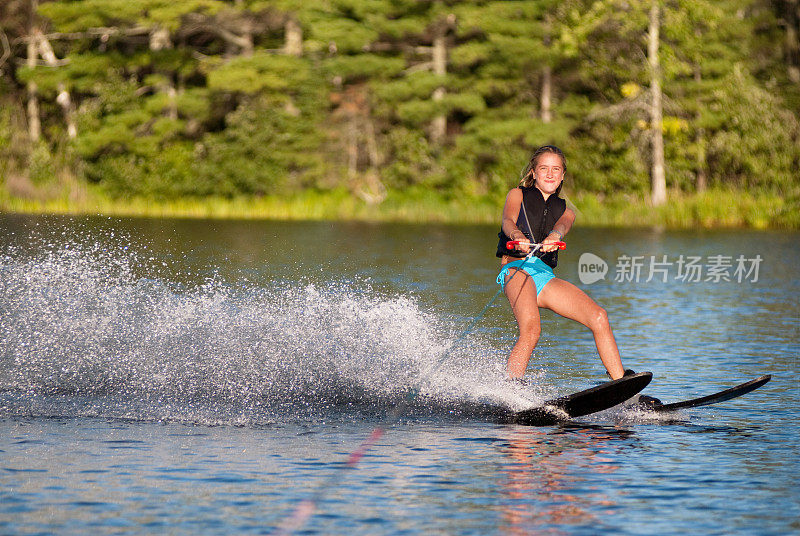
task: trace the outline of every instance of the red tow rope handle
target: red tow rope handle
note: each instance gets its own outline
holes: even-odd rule
[[[540,244],[523,241],[515,240],[513,241],[509,241],[505,244],[507,249],[513,249],[514,246],[519,245],[523,245],[531,247],[537,246],[541,247],[545,244]],[[566,247],[566,243],[560,241],[558,242],[553,242],[558,248],[560,250],[564,250]]]

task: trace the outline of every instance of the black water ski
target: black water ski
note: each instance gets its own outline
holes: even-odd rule
[[[653,407],[648,407],[647,410],[658,412],[666,412],[715,404],[733,399],[748,393],[766,384],[771,379],[771,375],[764,375],[731,388],[710,395],[674,403],[657,405]]]
[[[537,426],[551,425],[578,417],[608,409],[625,401],[637,394],[649,384],[652,378],[652,372],[642,372],[615,380],[575,393],[545,402],[542,406],[532,408],[508,415],[507,422],[524,425]]]

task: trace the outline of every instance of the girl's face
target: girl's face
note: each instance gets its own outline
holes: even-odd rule
[[[549,195],[554,193],[561,184],[564,178],[565,170],[561,158],[557,154],[551,153],[544,153],[539,157],[534,170],[534,185],[544,194]]]

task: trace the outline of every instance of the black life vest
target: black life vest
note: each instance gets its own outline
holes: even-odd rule
[[[523,196],[522,202],[516,224],[530,242],[538,243],[544,240],[552,231],[556,223],[566,210],[566,201],[555,194],[550,195],[546,201],[540,190],[534,186],[530,187],[520,186]],[[502,230],[498,233],[499,239],[496,256],[501,257],[505,255],[522,258],[526,255],[516,250],[506,248],[506,244],[510,239]],[[536,255],[552,268],[556,268],[558,257],[558,250],[546,253],[537,252]],[[533,228],[528,228],[528,221]],[[527,220],[526,215],[523,211],[527,211]]]

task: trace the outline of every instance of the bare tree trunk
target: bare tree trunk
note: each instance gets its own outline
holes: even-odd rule
[[[343,97],[343,101],[340,107],[346,120],[345,130],[348,176],[351,191],[360,198],[370,205],[378,204],[385,200],[387,193],[386,188],[380,180],[378,169],[381,163],[381,159],[376,138],[375,129],[370,117],[369,108],[362,95],[356,90],[346,92]],[[366,145],[366,153],[369,163],[367,171],[359,173],[359,158],[363,149],[362,145]]]
[[[59,85],[59,92],[56,99],[57,103],[61,106],[64,115],[67,128],[67,132],[68,138],[73,139],[77,137],[77,127],[75,121],[74,106],[71,100],[71,96],[63,83]]]
[[[242,56],[252,56],[254,51],[254,47],[253,36],[251,32],[249,32],[243,36],[244,44],[242,48]]]
[[[542,70],[541,106],[541,120],[545,123],[550,123],[552,120],[551,103],[552,81],[552,69],[549,65],[545,65]]]
[[[552,121],[551,103],[552,89],[552,68],[549,63],[545,63],[542,69],[541,104],[540,109],[540,119],[546,124]],[[550,35],[552,22],[550,15],[545,15],[545,35],[543,41],[546,48],[550,49],[551,39]]]
[[[29,136],[32,142],[37,142],[41,137],[41,125],[38,96],[38,89],[37,84],[33,81],[29,81],[27,86],[28,92],[28,100],[27,107]],[[36,11],[38,7],[38,0],[31,0],[30,5],[30,27],[29,38],[27,44],[27,67],[32,69],[36,67],[36,62],[38,55],[37,39],[34,39],[35,33],[39,31],[35,24]]]
[[[348,176],[352,184],[355,181],[357,176],[358,156],[358,132],[356,123],[357,119],[355,113],[348,113],[347,118],[347,130],[346,128],[347,140],[348,168]]]
[[[364,118],[365,125],[366,141],[370,163],[370,165],[373,169],[377,169],[381,163],[381,159],[376,138],[374,126],[369,116]]]
[[[150,50],[155,51],[174,48],[173,47],[168,29],[161,26],[156,25],[151,30],[149,38],[149,46]]]
[[[787,0],[785,21],[786,23],[785,51],[788,76],[793,83],[800,83],[800,38],[797,36],[800,31],[800,1],[796,0]]]
[[[178,120],[178,113],[177,98],[178,94],[177,90],[173,84],[170,84],[167,89],[168,103],[168,118],[174,120]]]
[[[74,116],[74,108],[70,94],[65,83],[61,82],[58,86],[58,94],[56,100],[62,109],[67,127],[68,138],[73,139],[77,137],[77,129]],[[58,67],[58,60],[51,45],[45,36],[37,29],[34,37],[38,45],[39,53],[49,67]]]
[[[697,150],[696,190],[698,193],[703,192],[707,189],[707,143],[705,139],[705,129],[702,128],[697,130],[696,140]]]
[[[697,128],[696,132],[695,143],[697,149],[696,160],[696,192],[704,192],[707,188],[707,142],[705,138],[705,129],[701,128]],[[702,80],[702,76],[699,65],[695,65],[694,70],[694,79],[696,83],[700,84]],[[699,122],[700,117],[700,113],[698,110],[695,120]]]
[[[215,34],[223,39],[225,43],[225,50],[224,57],[229,58],[239,55],[246,56],[252,56],[254,51],[253,34],[252,27],[245,27],[241,35],[232,32],[221,26],[210,24],[203,23],[196,25],[194,29],[202,29]]]
[[[254,45],[253,36],[254,30],[252,22],[245,20],[241,25],[241,34],[239,37],[239,41],[241,49],[241,55],[249,57],[253,55],[254,51]]]
[[[285,26],[285,39],[284,52],[286,55],[290,55],[298,57],[302,56],[303,50],[303,34],[301,26],[291,17],[287,19]]]
[[[157,25],[151,29],[149,36],[149,47],[151,51],[157,51],[174,48],[168,28]],[[167,75],[165,85],[158,84],[160,90],[165,91],[167,95],[168,105],[167,116],[171,119],[178,119],[177,100],[177,91],[172,81]]]
[[[380,203],[385,200],[387,193],[386,188],[380,180],[378,170],[380,163],[380,157],[375,134],[374,126],[368,115],[363,120],[365,128],[366,144],[370,163],[370,167],[365,175],[365,179],[367,190],[362,190],[361,196],[367,203],[372,205]]]
[[[37,83],[31,80],[27,83],[28,97],[27,109],[29,137],[33,142],[37,142],[41,136],[41,122],[39,113],[38,88]],[[37,55],[36,53],[37,49],[35,40],[31,39],[28,43],[27,67],[31,68],[35,68]]]
[[[434,38],[432,56],[434,74],[442,77],[446,76],[446,63],[447,59],[446,40],[443,32]],[[440,145],[443,141],[446,135],[447,123],[446,116],[443,114],[433,118],[431,133],[431,141],[436,145]],[[434,91],[432,99],[436,102],[442,101],[446,92],[444,87],[439,87]]]
[[[658,53],[659,45],[659,21],[660,15],[659,0],[652,0],[650,15],[648,38],[648,58],[651,78],[650,82],[652,95],[651,110],[652,156],[651,181],[651,199],[654,206],[665,204],[667,198],[666,191],[663,132],[662,125],[662,92],[660,82],[660,74]]]

